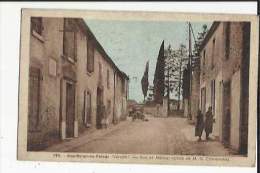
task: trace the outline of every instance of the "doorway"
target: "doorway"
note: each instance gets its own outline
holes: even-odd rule
[[[91,126],[91,115],[92,111],[91,100],[91,95],[89,91],[88,93],[85,89],[84,94],[84,108],[83,121],[86,128],[87,126],[87,128]]]
[[[230,88],[231,86],[231,82],[229,81],[223,83],[223,111],[222,109],[223,117],[223,128],[222,133],[224,146],[228,147],[230,144],[230,131],[231,117],[230,102],[231,92]]]
[[[102,88],[98,87],[97,90],[97,104],[96,119],[96,128],[99,129],[102,127],[101,120],[102,122],[102,114],[101,110],[102,111],[101,107],[103,103],[103,92]]]
[[[201,89],[201,110],[204,115],[206,111],[206,88],[204,87],[202,88]]]
[[[36,131],[39,123],[40,97],[40,69],[34,67],[30,67],[29,82],[29,92],[28,107],[29,105],[28,112],[29,119],[28,124],[28,128],[29,132],[31,132]]]
[[[74,137],[74,125],[75,109],[75,86],[71,83],[66,83],[66,138],[69,138]]]

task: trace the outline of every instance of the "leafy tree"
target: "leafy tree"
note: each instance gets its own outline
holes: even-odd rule
[[[199,57],[199,48],[201,45],[208,31],[207,25],[205,23],[202,27],[202,31],[200,32],[198,32],[196,40],[194,45],[193,54],[195,57]]]
[[[147,92],[149,84],[148,77],[149,65],[149,61],[147,61],[145,69],[143,76],[141,80],[142,89],[144,97],[144,102],[145,100],[146,95],[147,97]]]
[[[188,60],[188,53],[187,49],[185,45],[181,44],[177,50],[173,50],[169,44],[168,48],[165,51],[166,58],[165,59],[166,64],[165,69],[165,92],[166,92],[169,99],[172,94],[173,94],[175,95],[173,96],[178,98],[178,110],[180,107],[180,101],[182,93],[182,75],[184,68],[187,64]]]
[[[156,66],[154,77],[153,83],[154,89],[154,101],[161,104],[163,100],[165,87],[164,85],[165,77],[164,71],[165,65],[164,47],[164,41],[163,41],[160,47],[158,56]]]

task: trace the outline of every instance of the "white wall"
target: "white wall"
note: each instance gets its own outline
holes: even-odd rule
[[[231,148],[238,150],[239,148],[239,137],[240,131],[239,127],[240,121],[240,70],[233,74],[231,85],[231,124],[230,142]]]

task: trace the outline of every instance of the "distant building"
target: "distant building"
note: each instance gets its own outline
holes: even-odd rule
[[[178,107],[179,101],[175,99],[170,99],[169,102],[169,107],[170,105],[169,110],[172,111],[178,110]],[[182,100],[180,100],[180,103],[179,110],[182,110]]]
[[[28,113],[28,138],[27,142],[28,150],[38,150],[46,147],[57,140],[77,137],[79,133],[89,128],[100,128],[101,118],[99,109],[102,103],[106,106],[108,117],[110,123],[116,123],[121,119],[125,119],[127,111],[128,87],[128,79],[127,75],[118,69],[118,68],[104,50],[86,24],[83,19],[75,18],[51,18],[31,17],[30,52],[29,89],[28,102],[29,100]]]
[[[243,154],[247,154],[248,134],[248,110],[249,94],[248,96],[249,88],[249,68],[250,32],[250,22],[214,22],[207,34],[200,48],[200,94],[199,98],[200,102],[200,108],[203,114],[207,111],[208,107],[212,105],[213,112],[215,119],[213,134],[217,137],[226,145],[238,151]]]

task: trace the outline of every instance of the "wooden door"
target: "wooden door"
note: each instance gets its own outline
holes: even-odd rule
[[[231,114],[230,100],[231,94],[231,82],[229,81],[224,83],[223,84],[223,102],[222,100],[223,106],[222,112],[223,114],[223,131],[222,129],[223,142],[225,146],[229,146],[230,142],[230,132]]]
[[[91,123],[91,115],[92,111],[91,100],[91,96],[90,92],[84,91],[84,114],[83,118],[84,124],[86,127],[89,127]]]
[[[73,84],[67,83],[66,86],[66,136],[67,138],[74,137],[74,125],[75,109],[75,86]]]
[[[96,114],[97,112],[96,117],[96,128],[98,129],[102,127],[101,123],[102,119],[101,107],[103,102],[103,97],[102,88],[101,90],[98,86],[97,91],[97,110]]]
[[[215,80],[212,80],[211,83],[211,103],[213,115],[215,115]]]
[[[201,89],[201,110],[204,115],[206,111],[206,88],[205,87]]]
[[[91,96],[90,92],[87,92],[86,103],[86,107],[87,111],[86,109],[87,115],[86,119],[89,126],[91,124],[91,120],[92,108],[91,103],[92,105],[91,101],[92,103]]]
[[[29,84],[29,89],[28,108],[28,129],[29,131],[33,131],[37,130],[37,128],[39,121],[39,111],[40,93],[40,70],[36,68],[31,67],[30,69]]]

